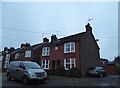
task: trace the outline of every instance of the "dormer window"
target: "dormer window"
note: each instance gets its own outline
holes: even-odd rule
[[[19,59],[19,53],[16,53],[15,55],[15,59]]]
[[[64,53],[76,52],[75,51],[75,42],[68,42],[64,44]]]
[[[49,56],[50,52],[50,47],[43,47],[42,50],[42,56]]]
[[[26,52],[25,50],[25,57],[31,57],[31,50],[27,50]]]

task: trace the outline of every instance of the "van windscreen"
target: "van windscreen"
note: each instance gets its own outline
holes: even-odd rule
[[[41,68],[37,63],[31,62],[26,62],[28,63],[24,63],[27,68],[30,69],[40,69]]]

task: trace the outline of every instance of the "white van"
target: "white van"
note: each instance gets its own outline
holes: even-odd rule
[[[40,67],[41,66],[36,63],[37,62],[25,61],[11,61],[6,73],[7,79],[10,80],[13,78],[18,80],[22,80],[23,83],[26,84],[33,80],[38,81],[44,82],[47,78],[47,74],[45,70]]]

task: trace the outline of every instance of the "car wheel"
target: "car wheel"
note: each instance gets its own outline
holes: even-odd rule
[[[9,73],[7,75],[7,79],[10,80],[11,80],[11,77]]]
[[[103,76],[102,72],[100,75],[100,78],[104,77]]]
[[[23,83],[23,84],[27,84],[28,82],[28,81],[27,77],[23,77],[23,81],[22,79]]]

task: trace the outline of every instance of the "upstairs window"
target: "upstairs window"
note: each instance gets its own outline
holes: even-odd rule
[[[31,57],[31,50],[27,50],[26,52],[25,50],[25,57]]]
[[[9,62],[10,58],[10,54],[7,54],[6,56],[6,60],[8,60]]]
[[[64,44],[64,53],[76,52],[75,51],[75,42],[68,42]]]
[[[43,47],[42,52],[42,56],[49,56],[50,52],[50,48],[48,47]]]
[[[19,53],[16,53],[15,55],[15,59],[19,59]]]

